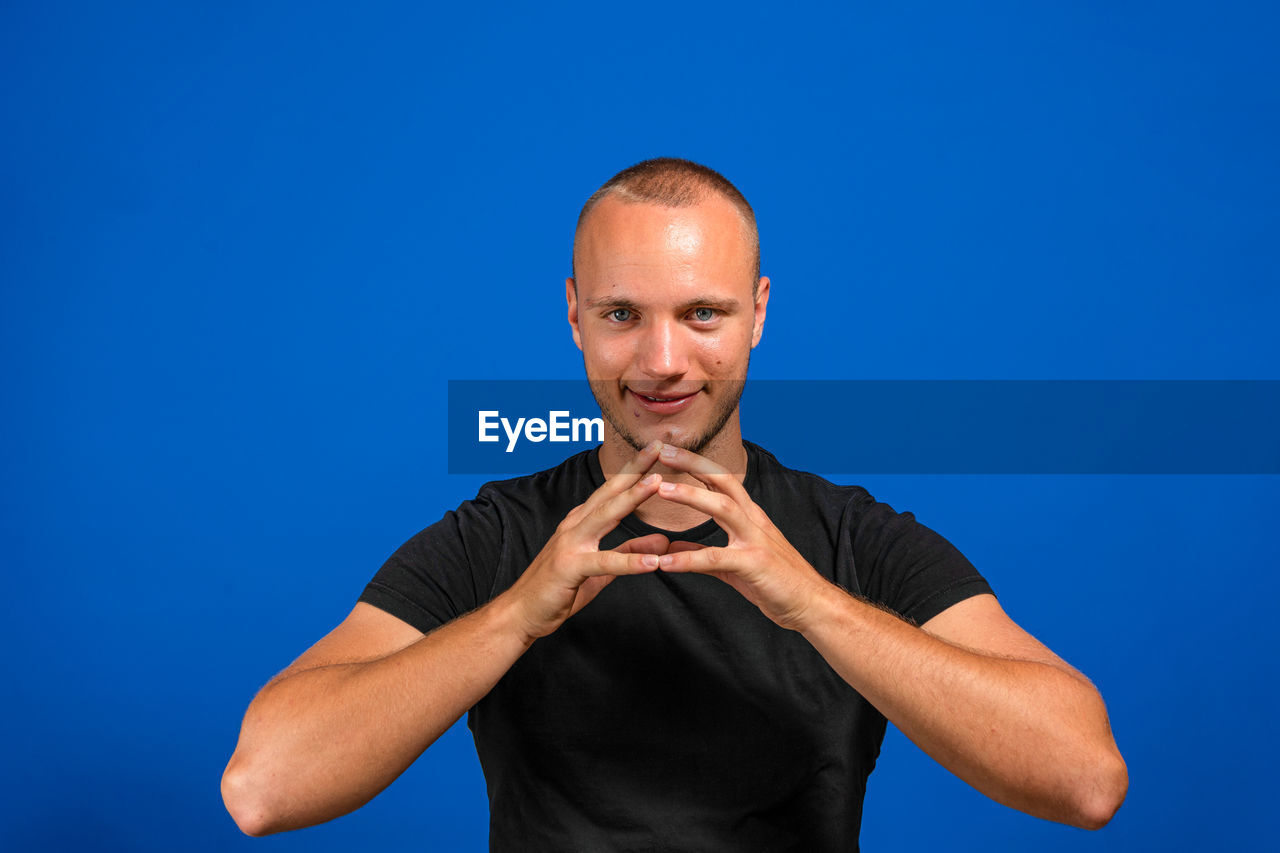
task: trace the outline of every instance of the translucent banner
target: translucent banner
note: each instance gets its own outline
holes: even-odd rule
[[[1198,380],[748,380],[740,402],[743,437],[767,448],[789,467],[831,474],[1280,474],[1280,381]],[[570,455],[601,443],[605,424],[587,381],[451,380],[448,389],[448,469],[450,473],[518,475],[552,467]]]

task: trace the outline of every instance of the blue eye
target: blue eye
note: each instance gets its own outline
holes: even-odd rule
[[[695,309],[693,313],[696,319],[702,322],[707,322],[715,318],[715,310],[707,307],[701,307]]]
[[[608,315],[609,318],[617,322],[626,322],[631,317],[631,310],[624,308],[619,308],[611,311]]]

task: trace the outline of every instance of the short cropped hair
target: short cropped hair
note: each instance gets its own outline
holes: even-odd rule
[[[719,194],[733,204],[743,221],[753,253],[753,295],[760,279],[760,252],[758,228],[752,207],[743,195],[728,179],[709,167],[681,158],[654,158],[638,163],[619,172],[594,192],[584,205],[578,218],[574,239],[574,259],[570,261],[576,287],[576,247],[583,224],[591,210],[606,196],[615,195],[625,202],[638,203],[646,202],[676,208],[696,205],[711,194]]]

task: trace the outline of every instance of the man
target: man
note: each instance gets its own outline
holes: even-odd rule
[[[537,475],[494,484],[407,543],[381,569],[346,620],[270,682],[252,702],[223,781],[224,800],[242,830],[257,835],[314,824],[354,810],[381,791],[468,708],[491,799],[493,849],[856,849],[863,793],[889,719],[943,765],[988,796],[1034,815],[1091,828],[1105,825],[1124,798],[1128,779],[1099,695],[1090,682],[1007,618],[977,570],[940,536],[856,489],[790,470],[741,436],[738,409],[749,357],[763,330],[771,283],[759,274],[758,239],[751,207],[724,177],[695,163],[663,159],[637,164],[606,183],[585,205],[574,242],[574,277],[566,281],[568,318],[607,427],[602,446]]]

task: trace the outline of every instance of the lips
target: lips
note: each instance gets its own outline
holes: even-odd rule
[[[682,395],[669,392],[657,392],[649,394],[644,394],[629,388],[628,392],[631,397],[643,410],[659,414],[673,414],[683,410],[689,406],[698,394],[696,390]]]

